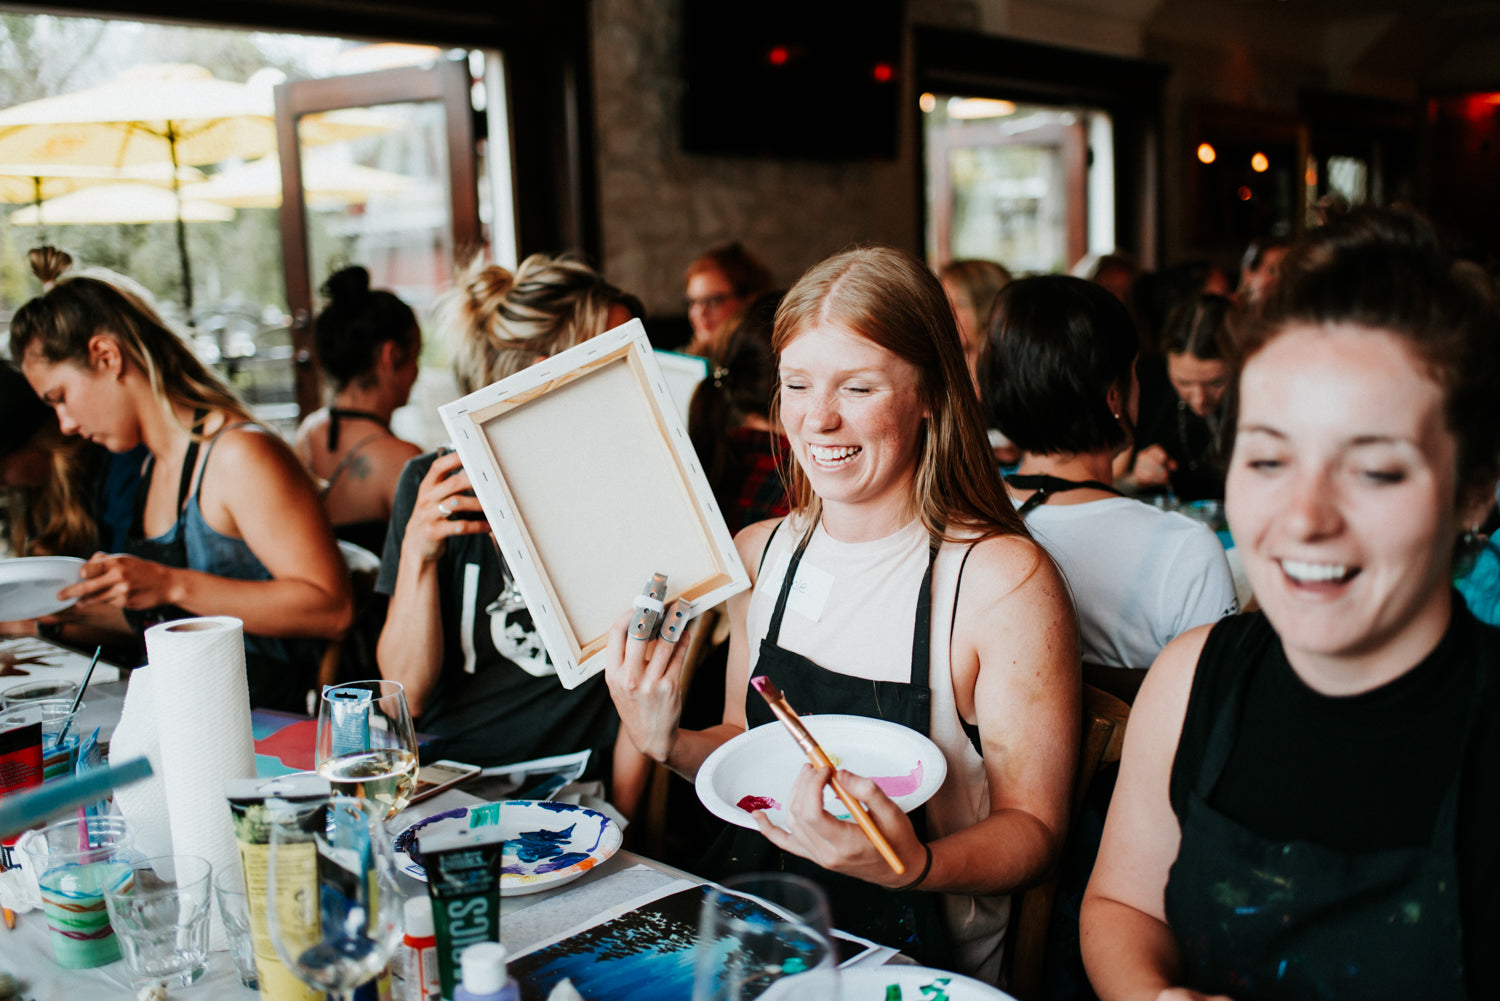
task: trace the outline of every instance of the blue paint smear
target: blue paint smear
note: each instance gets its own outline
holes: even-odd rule
[[[516,854],[523,862],[533,863],[559,855],[570,844],[576,824],[557,831],[541,830],[525,832],[519,832],[515,840],[507,843],[515,846]]]
[[[537,874],[548,873],[564,869],[586,860],[591,856],[585,852],[573,852],[562,854],[553,859],[539,863],[532,871]]]

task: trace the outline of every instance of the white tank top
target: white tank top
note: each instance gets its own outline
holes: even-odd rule
[[[916,599],[929,559],[929,538],[919,519],[886,538],[860,544],[835,541],[818,525],[801,561],[781,627],[779,646],[804,656],[828,670],[855,677],[898,682],[909,682]],[[956,709],[950,665],[950,643],[960,570],[968,545],[947,543],[940,548],[933,570],[929,683],[932,697],[929,736],[945,755],[948,777],[927,805],[928,837],[932,841],[965,828],[988,816],[990,800],[983,760],[969,740]],[[1010,895],[975,896],[943,894],[944,907],[957,971],[994,983],[998,980]],[[803,535],[795,514],[778,529],[768,546],[746,614],[751,676],[792,553]]]

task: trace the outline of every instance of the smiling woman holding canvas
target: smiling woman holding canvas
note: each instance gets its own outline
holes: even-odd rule
[[[1011,890],[1041,876],[1062,846],[1079,724],[1079,661],[1076,619],[1057,568],[1028,534],[996,478],[951,309],[940,282],[921,262],[899,251],[877,248],[846,252],[812,268],[788,294],[775,318],[779,414],[791,444],[794,511],[787,519],[756,523],[740,533],[735,543],[757,586],[729,600],[732,631],[723,723],[700,732],[681,729],[681,669],[685,644],[627,638],[627,618],[612,631],[606,676],[629,737],[643,753],[692,778],[717,747],[774,717],[763,698],[749,691],[751,675],[767,675],[798,712],[853,714],[893,721],[931,737],[943,751],[950,781],[910,818],[872,780],[841,771],[838,780],[865,805],[906,871],[899,874],[861,830],[824,811],[824,793],[833,772],[804,767],[792,787],[780,829],[757,811],[758,832],[734,827],[711,854],[709,876],[782,868],[807,874],[827,887],[838,926],[900,949],[927,964],[997,978]]]
[[[601,679],[564,689],[501,556],[457,454],[443,450],[410,460],[398,483],[377,589],[392,599],[376,653],[382,676],[402,682],[419,729],[441,738],[444,757],[486,766],[591,749],[590,777],[609,776],[617,719]],[[466,394],[625,322],[642,311],[638,302],[579,261],[537,255],[524,260],[514,273],[494,265],[476,267],[463,277],[440,306],[441,328],[452,338],[455,375]]]

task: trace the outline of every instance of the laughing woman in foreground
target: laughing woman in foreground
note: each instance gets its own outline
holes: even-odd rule
[[[947,781],[924,807],[908,817],[873,781],[840,771],[840,782],[865,804],[906,867],[899,876],[858,828],[825,812],[822,797],[832,773],[804,766],[791,789],[783,830],[757,811],[758,831],[733,827],[710,854],[707,875],[783,869],[811,876],[828,890],[835,925],[901,949],[920,961],[995,980],[1012,890],[1043,875],[1062,844],[1077,742],[1080,689],[1076,618],[1057,568],[1027,533],[995,474],[951,309],[937,277],[910,255],[879,248],[845,252],[811,269],[786,296],[775,318],[779,416],[790,443],[794,508],[789,518],[751,524],[735,540],[755,587],[730,601],[731,638],[723,722],[702,732],[680,729],[682,643],[628,639],[623,618],[612,634],[606,676],[627,733],[640,750],[688,778],[728,739],[775,718],[748,680],[766,674],[799,713],[856,714],[897,722],[932,737],[947,758]]]
[[[1500,940],[1500,852],[1494,835],[1500,816],[1500,633],[1475,621],[1450,585],[1455,543],[1485,512],[1500,464],[1500,346],[1492,294],[1441,250],[1427,225],[1411,214],[1371,209],[1314,232],[1288,255],[1280,288],[1240,335],[1237,428],[1227,482],[1227,513],[1262,611],[1189,632],[1163,650],[1132,711],[1121,772],[1082,916],[1084,957],[1094,986],[1104,1001],[1162,998],[1492,998],[1500,989],[1495,943]]]

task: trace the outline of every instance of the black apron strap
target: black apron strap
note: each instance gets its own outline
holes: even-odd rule
[[[363,419],[373,421],[388,429],[387,421],[379,415],[368,411],[352,409],[330,407],[327,429],[327,449],[331,452],[336,451],[338,447],[341,419]]]
[[[1036,491],[1018,507],[1018,513],[1023,517],[1036,507],[1047,502],[1053,494],[1086,488],[1100,490],[1119,496],[1125,496],[1113,485],[1094,480],[1073,481],[1045,474],[1013,474],[1004,478],[1006,483],[1018,490],[1031,490]]]

